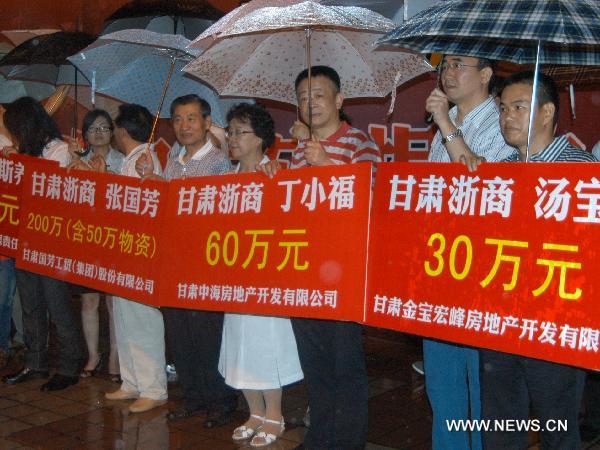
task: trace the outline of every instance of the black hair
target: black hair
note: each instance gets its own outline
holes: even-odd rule
[[[311,77],[323,76],[332,82],[334,86],[336,95],[341,89],[341,80],[339,75],[336,70],[328,66],[323,65],[311,66]],[[297,91],[299,84],[304,80],[308,78],[308,69],[305,69],[297,75],[295,82],[295,90]],[[351,124],[352,120],[340,107],[339,114],[339,119],[348,123]]]
[[[104,118],[107,122],[109,127],[112,131],[114,127],[112,119],[107,111],[99,109],[95,109],[88,112],[84,117],[82,125],[82,133],[83,139],[87,142],[86,134],[93,123],[98,117]]]
[[[22,97],[5,106],[4,121],[5,127],[15,142],[19,152],[32,156],[38,157],[42,155],[44,147],[53,140],[62,138],[61,134],[55,122],[48,114],[41,104],[31,97]]]
[[[553,79],[549,76],[543,73],[539,72],[538,75],[537,96],[536,98],[538,109],[549,102],[554,104],[555,110],[553,120],[553,124],[556,125],[558,121],[559,109],[560,105],[559,94],[557,86]],[[533,87],[535,73],[532,71],[522,71],[511,75],[505,79],[502,88],[503,89],[514,84],[526,84]]]
[[[139,142],[146,142],[150,137],[152,129],[153,116],[145,107],[135,104],[121,104],[119,107],[119,112],[114,122],[117,127],[125,129],[131,138]]]
[[[498,92],[498,82],[495,74],[496,68],[496,61],[491,59],[485,58],[478,58],[477,67],[479,71],[489,67],[492,72],[488,85],[488,93],[492,95]]]
[[[172,117],[177,107],[183,105],[194,103],[198,104],[200,110],[203,118],[206,118],[211,115],[211,109],[210,105],[207,101],[195,94],[189,94],[182,96],[178,97],[173,100],[170,107],[170,113],[171,117]]]
[[[311,76],[314,77],[319,76],[323,76],[327,78],[332,81],[335,87],[335,93],[340,92],[341,86],[341,81],[339,75],[336,70],[328,66],[320,65],[311,67]],[[299,85],[303,80],[308,78],[308,69],[305,69],[297,75],[295,82],[295,90],[297,90]]]
[[[264,106],[258,104],[240,103],[233,106],[227,113],[226,120],[229,124],[233,119],[237,119],[245,123],[249,123],[255,135],[262,139],[262,148],[263,152],[273,144],[275,140],[274,123],[271,115],[266,110]]]

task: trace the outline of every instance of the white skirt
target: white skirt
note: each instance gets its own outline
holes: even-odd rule
[[[277,389],[302,379],[303,375],[300,365],[296,343],[290,320],[286,318],[267,316],[230,314],[225,314],[219,364],[219,370],[225,379],[225,383],[237,389],[249,389],[258,390]]]

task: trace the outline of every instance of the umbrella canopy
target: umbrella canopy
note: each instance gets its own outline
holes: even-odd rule
[[[430,70],[421,57],[397,51],[373,50],[372,43],[385,32],[393,29],[395,23],[368,9],[355,7],[325,6],[313,1],[293,2],[287,6],[255,9],[233,21],[229,15],[224,18],[225,24],[214,29],[221,29],[216,41],[210,42],[210,36],[200,36],[191,46],[207,46],[208,50],[183,69],[210,84],[222,95],[245,96],[263,98],[295,104],[294,81],[299,72],[311,65],[321,64],[330,66],[340,73],[344,97],[381,97],[387,95],[398,85]],[[257,5],[256,0],[247,5]],[[306,29],[310,30],[308,42]]]
[[[144,29],[155,32],[170,34],[179,34],[189,39],[193,39],[223,16],[222,12],[205,1],[197,1],[193,2],[172,0],[168,1],[142,1],[136,0],[121,7],[105,20],[105,24],[100,34],[104,35],[128,29]]]
[[[206,49],[213,44],[219,35],[226,32],[240,19],[250,14],[257,9],[268,7],[283,7],[290,6],[297,3],[301,3],[305,0],[252,0],[241,5],[228,13],[196,37],[190,45],[193,48]],[[314,0],[317,2],[320,0]]]
[[[194,56],[198,55],[200,51],[186,48],[190,41],[179,35],[169,35],[143,30],[129,30],[109,34],[101,37],[89,47],[68,59],[89,78],[95,80],[96,92],[128,103],[135,103],[145,106],[153,112],[157,111],[172,65],[174,70],[164,100],[168,106],[177,96],[194,93],[205,99],[211,105],[213,120],[220,125],[224,125],[226,112],[236,99],[223,100],[209,87],[181,72],[181,68]],[[160,117],[169,118],[169,108],[161,108]]]
[[[30,30],[4,30],[0,32],[0,35],[4,36],[6,39],[12,43],[13,47],[19,45],[25,41],[37,36],[42,35],[58,32],[61,30],[57,29],[32,29]]]
[[[0,103],[8,103],[24,96],[29,96],[39,100],[49,97],[54,92],[55,88],[50,84],[41,82],[11,79],[7,79],[4,75],[0,75]],[[3,56],[11,51],[16,46],[27,40],[40,35],[52,33],[59,31],[50,29],[37,29],[33,30],[5,30],[0,32],[0,37],[6,40],[0,43],[0,56]]]
[[[580,86],[587,86],[600,83],[600,66],[578,66],[550,64],[540,67],[541,72],[552,77],[558,87],[563,87],[571,85]],[[502,61],[496,66],[496,76],[505,77],[513,73],[524,70],[535,70],[534,65],[517,65],[513,63]]]
[[[387,43],[425,53],[442,52],[448,54],[471,56],[510,61],[520,64],[536,63],[536,44],[541,41],[543,48],[539,55],[539,63],[583,65],[600,65],[600,54],[597,47],[600,43],[600,3],[596,0],[448,0],[435,5],[421,12],[405,23],[380,39],[379,43]]]
[[[535,64],[535,74],[532,92],[536,92],[538,73],[541,64],[582,65],[600,65],[600,3],[596,0],[476,0],[448,0],[423,11],[379,40],[379,43],[391,44],[425,53],[441,52],[452,55],[461,55],[509,61],[521,64]],[[531,139],[537,96],[532,95],[529,123],[526,161],[529,160]]]
[[[3,57],[0,61],[0,72],[8,78],[43,82],[54,85],[74,83],[77,75],[73,65],[68,62],[67,58],[90,44],[94,41],[93,36],[82,32],[65,32],[61,31],[32,38],[20,44]],[[81,83],[82,79],[77,81]]]
[[[46,98],[52,94],[55,89],[52,85],[45,83],[29,81],[7,79],[4,75],[0,75],[0,103],[9,103],[23,96],[29,96],[39,100]]]

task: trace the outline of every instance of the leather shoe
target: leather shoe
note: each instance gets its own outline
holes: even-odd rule
[[[581,440],[585,442],[591,442],[595,440],[600,434],[600,428],[592,426],[586,424],[582,424],[579,428],[580,432]]]
[[[167,414],[167,420],[170,422],[175,422],[187,419],[187,418],[202,414],[202,413],[206,412],[206,408],[201,408],[191,409],[185,407],[177,410],[171,411]]]
[[[131,413],[139,413],[148,411],[157,407],[165,404],[167,400],[160,400],[143,397],[140,397],[133,403],[128,408]]]
[[[59,374],[55,374],[47,383],[43,384],[40,388],[41,391],[55,391],[62,390],[66,388],[79,382],[79,376],[68,376]]]
[[[203,423],[204,428],[213,428],[222,426],[227,424],[232,421],[232,415],[233,411],[228,410],[224,410],[220,409],[222,410],[217,410],[209,411],[207,415],[207,419]]]
[[[36,379],[49,378],[49,372],[47,371],[31,369],[26,367],[18,372],[4,376],[3,379],[4,383],[12,385],[19,383]]]
[[[105,393],[105,398],[108,400],[123,400],[136,399],[140,396],[137,393],[123,390],[122,389],[118,389],[118,390],[109,393]]]

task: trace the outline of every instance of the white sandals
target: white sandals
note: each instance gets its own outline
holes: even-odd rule
[[[232,440],[236,442],[241,441],[247,440],[254,436],[257,430],[263,425],[265,421],[265,417],[254,415],[249,416],[259,420],[260,424],[255,429],[248,427],[244,425],[235,428],[232,436]]]
[[[255,434],[250,443],[250,446],[254,448],[264,447],[269,445],[276,441],[278,437],[282,435],[285,429],[285,425],[283,416],[280,421],[265,419],[263,425],[267,423],[278,425],[279,427],[277,434],[267,433],[263,431],[259,431]]]

